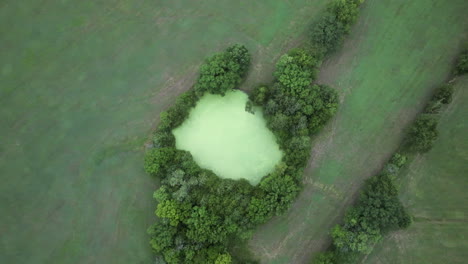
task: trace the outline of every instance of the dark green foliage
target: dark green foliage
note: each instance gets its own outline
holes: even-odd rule
[[[221,179],[212,172],[199,167],[188,152],[176,150],[172,130],[181,124],[188,117],[190,110],[205,92],[222,95],[227,91],[234,88],[240,83],[248,68],[250,57],[244,46],[236,45],[229,48],[224,52],[214,55],[201,66],[199,78],[193,89],[181,95],[173,107],[162,113],[158,131],[154,134],[153,141],[155,148],[149,151],[145,158],[145,171],[162,179],[160,189],[154,193],[154,197],[159,203],[155,212],[160,221],[149,229],[153,249],[162,256],[167,263],[231,263],[231,256],[226,252],[229,241],[233,239],[248,239],[254,227],[287,210],[299,192],[301,173],[309,158],[311,147],[310,136],[321,128],[336,112],[338,104],[337,92],[327,86],[312,84],[319,61],[302,49],[296,49],[281,57],[274,74],[277,82],[270,86],[259,86],[254,90],[246,107],[246,111],[253,112],[255,106],[263,106],[268,125],[276,135],[284,155],[281,163],[255,187],[244,180]]]
[[[223,95],[229,90],[234,88],[239,84],[246,73],[250,63],[250,55],[247,49],[241,45],[235,45],[228,48],[225,52],[219,53],[207,59],[205,63],[200,68],[200,75],[195,86],[195,92],[200,97],[206,92]]]
[[[267,101],[269,97],[268,90],[269,92],[269,89],[267,85],[262,85],[257,87],[256,87],[249,96],[250,101],[251,101],[256,105],[264,105]]]
[[[450,84],[446,84],[437,89],[433,97],[433,100],[435,100],[439,101],[443,104],[449,104],[452,100],[452,96],[454,89],[453,90],[453,85]]]
[[[402,223],[406,222],[407,214],[398,198],[398,191],[390,175],[386,174],[375,176],[367,180],[359,201],[357,205],[359,216],[366,219],[368,225],[380,230],[383,233],[393,229],[403,228]]]
[[[397,174],[401,167],[402,167],[406,164],[407,158],[405,155],[399,153],[395,153],[392,157],[391,159],[386,165],[383,173],[386,173],[394,175]]]
[[[174,135],[170,132],[167,132],[159,131],[155,133],[153,137],[153,144],[155,148],[174,147],[175,145],[175,139]]]
[[[334,51],[342,44],[344,36],[346,32],[346,26],[341,23],[336,17],[336,14],[328,13],[315,23],[313,25],[311,31],[311,43],[314,49],[316,49],[317,55],[315,56],[321,57],[328,54],[332,53]]]
[[[449,84],[444,84],[444,85],[437,89],[429,102],[426,106],[424,112],[428,114],[435,114],[439,113],[441,109],[444,104],[449,104],[452,100],[452,96],[454,91],[453,89],[453,85]]]
[[[391,230],[408,227],[411,222],[411,218],[407,213],[398,198],[398,191],[390,175],[388,174],[382,174],[370,178],[366,182],[363,190],[357,204],[348,211],[342,225],[338,225],[332,230],[333,244],[339,254],[358,253],[369,253],[373,246],[381,237],[384,234]]]
[[[431,99],[427,104],[424,109],[424,113],[429,114],[437,114],[441,111],[443,104],[440,100],[437,100]]]
[[[329,54],[336,50],[342,43],[344,38],[349,31],[352,24],[356,21],[359,11],[359,7],[363,0],[336,0],[332,2],[325,15],[313,24],[311,30],[311,48],[317,58],[321,58],[325,55]]]
[[[436,140],[438,136],[437,125],[438,121],[434,116],[428,115],[421,115],[414,123],[410,129],[407,140],[407,144],[408,148],[412,151],[419,152],[425,152],[431,149],[435,140]]]
[[[457,62],[455,72],[458,75],[462,75],[468,73],[468,49],[465,49],[460,55]]]
[[[284,55],[280,58],[276,65],[276,71],[273,73],[279,83],[283,86],[288,88],[288,92],[287,95],[292,96],[299,96],[303,89],[311,84],[311,83],[315,78],[315,66],[317,65],[317,61],[311,56],[303,50],[295,49]]]
[[[335,262],[335,255],[333,251],[326,251],[328,252],[320,253],[316,256],[311,264],[334,264]]]
[[[278,63],[275,73],[278,82],[269,88],[262,86],[256,89],[253,96],[253,103],[263,103],[269,126],[275,133],[281,142],[285,143],[290,140],[289,137],[302,136],[307,136],[315,132],[323,126],[333,115],[336,111],[338,103],[338,97],[337,92],[327,86],[321,85],[310,85],[315,77],[315,68],[317,61],[303,50],[296,49],[281,57]]]
[[[262,199],[265,201],[264,206],[266,206],[269,212],[279,215],[289,208],[290,204],[296,196],[299,190],[297,185],[291,176],[285,174],[286,164],[280,164],[275,171],[263,180],[260,184],[260,189],[264,191]]]
[[[365,1],[363,0],[335,0],[331,5],[329,8],[329,12],[333,14],[335,14],[337,20],[346,26],[346,31],[349,31],[350,26],[355,22],[358,16],[359,10],[359,6]]]
[[[144,167],[146,172],[154,176],[161,177],[165,177],[165,174],[170,166],[172,166],[176,151],[174,148],[159,148],[157,149],[153,149],[147,152],[145,156],[145,162]]]
[[[397,152],[392,157],[390,161],[390,163],[398,167],[399,168],[403,167],[405,165],[407,161],[407,157],[406,156],[402,154]]]

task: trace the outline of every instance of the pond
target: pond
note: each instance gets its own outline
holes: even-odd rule
[[[188,118],[181,126],[173,130],[177,148],[191,152],[195,161],[203,168],[210,169],[222,178],[238,179],[245,178],[252,184],[257,184],[261,178],[271,172],[281,159],[282,155],[273,133],[268,129],[261,108],[254,108],[254,114],[245,111],[245,106],[248,100],[247,94],[238,90],[228,92],[225,96],[206,94],[198,101],[196,107],[192,109]]]

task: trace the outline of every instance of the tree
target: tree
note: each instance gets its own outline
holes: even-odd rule
[[[227,227],[220,222],[220,217],[212,213],[205,207],[194,206],[192,209],[190,217],[186,219],[187,229],[186,235],[190,239],[197,242],[218,243],[225,240],[228,234]]]
[[[434,141],[438,138],[437,123],[437,119],[430,115],[421,115],[414,123],[410,129],[407,140],[407,143],[410,150],[420,152],[426,152],[432,148]]]
[[[329,9],[329,12],[336,15],[337,20],[341,22],[346,28],[346,32],[348,32],[351,24],[353,24],[356,20],[359,12],[359,8],[360,4],[364,1],[360,0],[335,0]]]
[[[260,182],[260,189],[264,191],[264,194],[262,198],[264,200],[260,205],[268,207],[266,209],[262,209],[262,211],[268,211],[273,212],[277,215],[279,215],[289,208],[290,204],[296,196],[299,190],[298,186],[290,175],[286,175],[284,174],[287,167],[285,164],[280,164],[275,171],[265,178]]]
[[[152,175],[157,177],[164,178],[167,172],[168,168],[172,166],[172,162],[176,154],[176,149],[172,148],[165,147],[165,148],[152,149],[146,153],[145,158],[145,162],[144,167],[146,172]]]
[[[235,45],[230,47],[224,52],[216,54],[206,60],[200,69],[200,75],[195,86],[195,91],[197,96],[200,97],[206,92],[223,95],[229,90],[234,88],[238,85],[248,69],[250,61],[250,55],[245,47],[241,45]]]
[[[149,227],[147,231],[151,238],[150,243],[151,247],[158,253],[160,253],[164,250],[171,247],[174,243],[174,237],[177,231],[175,227],[161,223],[160,222],[155,224],[154,224],[150,227]]]
[[[347,26],[342,23],[339,19],[337,19],[336,15],[328,12],[325,16],[312,25],[311,32],[311,44],[320,56],[320,54],[327,55],[336,50],[341,44],[343,40],[345,34],[347,30]]]
[[[166,219],[168,223],[172,226],[176,226],[182,221],[188,217],[189,211],[191,208],[190,204],[186,203],[180,203],[173,200],[166,200],[158,204],[155,214],[160,218]]]
[[[255,105],[262,106],[267,102],[269,97],[268,90],[268,86],[264,85],[260,85],[262,86],[257,86],[252,92],[249,97],[250,99]]]
[[[372,248],[373,244],[377,242],[381,237],[379,230],[374,229],[370,228],[365,228],[357,227],[357,230],[351,230],[343,227],[338,224],[332,231],[333,244],[339,251],[346,252],[350,252],[369,253]],[[352,225],[357,226],[360,224],[356,221],[351,221]]]
[[[407,214],[398,198],[398,191],[390,175],[384,173],[370,178],[367,180],[358,203],[354,212],[358,219],[365,219],[366,223],[373,228],[380,230],[383,234],[390,230],[401,228],[400,224],[406,221]]]
[[[327,251],[323,253],[319,253],[314,259],[312,263],[315,264],[334,264],[335,262],[335,256],[334,252],[330,251]]]
[[[276,69],[274,75],[280,84],[288,88],[288,94],[297,96],[297,93],[300,93],[303,88],[309,86],[315,77],[315,68],[317,61],[303,50],[299,49],[295,49],[284,55],[280,57],[280,58],[276,65]]]
[[[235,71],[240,75],[238,76],[244,77],[247,72],[250,65],[251,58],[250,54],[245,46],[238,44],[234,44],[234,45],[227,48],[226,51],[228,58],[233,64],[232,69],[234,69],[239,68]]]
[[[175,147],[175,139],[174,135],[170,132],[159,131],[155,133],[153,137],[153,144],[155,148],[174,147]]]
[[[224,254],[219,254],[215,261],[215,264],[228,264],[232,263],[232,259],[230,254],[226,253]]]

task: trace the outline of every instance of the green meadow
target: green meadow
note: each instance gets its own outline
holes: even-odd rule
[[[1,216],[0,263],[150,263],[153,259],[146,230],[155,220],[153,193],[158,183],[143,171],[144,145],[159,118],[159,113],[173,103],[177,95],[190,88],[203,59],[235,42],[245,44],[255,56],[248,82],[268,81],[277,58],[299,40],[312,17],[322,11],[327,1],[271,1],[267,3],[222,1],[134,1],[122,0],[100,1],[77,1],[55,0],[43,2],[5,0],[0,5],[0,75],[0,121],[0,178]]]
[[[364,180],[380,171],[383,165],[397,148],[406,132],[405,130],[429,98],[433,90],[445,81],[451,71],[462,42],[466,37],[468,26],[465,11],[468,7],[467,1],[452,1],[418,0],[414,1],[395,0],[391,1],[367,1],[361,9],[360,17],[345,42],[344,47],[322,65],[318,82],[328,84],[339,89],[342,102],[335,117],[313,142],[312,156],[304,177],[304,189],[288,212],[272,220],[257,230],[250,244],[262,263],[308,263],[315,254],[326,249],[331,242],[330,229],[343,218],[343,214],[356,197]]]
[[[395,232],[386,237],[362,263],[465,263],[468,256],[468,243],[466,239],[468,232],[467,222],[468,208],[466,203],[468,198],[466,178],[468,169],[468,145],[467,134],[468,126],[466,119],[468,112],[468,107],[466,103],[468,99],[468,77],[464,78],[456,82],[454,100],[443,113],[439,125],[440,135],[433,148],[429,153],[417,156],[408,167],[399,176],[401,188],[401,198],[413,216],[415,222],[406,230]]]
[[[276,62],[281,55],[305,41],[309,24],[323,12],[329,0],[253,1],[124,0],[90,1],[53,0],[47,1],[5,0],[0,3],[0,183],[0,263],[155,263],[146,229],[156,221],[153,193],[158,187],[158,181],[145,173],[143,168],[144,152],[149,145],[151,133],[158,124],[159,114],[173,104],[176,98],[194,84],[200,65],[206,57],[234,43],[244,44],[252,54],[252,65],[241,90],[250,91],[255,85],[272,82]],[[321,65],[317,83],[330,85],[339,91],[340,103],[337,114],[313,140],[311,157],[303,179],[304,188],[290,209],[283,216],[277,216],[256,230],[248,245],[255,257],[267,264],[309,263],[316,254],[330,246],[330,228],[342,220],[344,212],[355,200],[364,180],[378,172],[400,144],[406,130],[434,91],[451,73],[455,58],[468,38],[467,0],[412,0],[368,0],[362,7],[359,17],[342,47]],[[458,80],[453,102],[443,114],[439,127],[440,137],[431,152],[416,157],[401,174],[401,198],[414,218],[414,223],[409,229],[391,233],[362,262],[371,263],[463,263],[467,256],[466,200],[467,142],[466,130],[468,78]],[[231,170],[229,164],[220,170]]]

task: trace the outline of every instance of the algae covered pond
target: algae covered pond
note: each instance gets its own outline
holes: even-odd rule
[[[173,131],[176,138],[176,146],[180,149],[190,151],[196,161],[201,167],[210,169],[223,178],[239,179],[244,178],[248,180],[253,184],[257,184],[261,178],[271,172],[282,157],[282,153],[275,140],[275,136],[267,127],[261,110],[257,108],[254,114],[245,111],[245,106],[248,99],[247,95],[240,91],[232,91],[223,96],[208,94],[202,97],[190,114],[189,118],[179,127]]]

